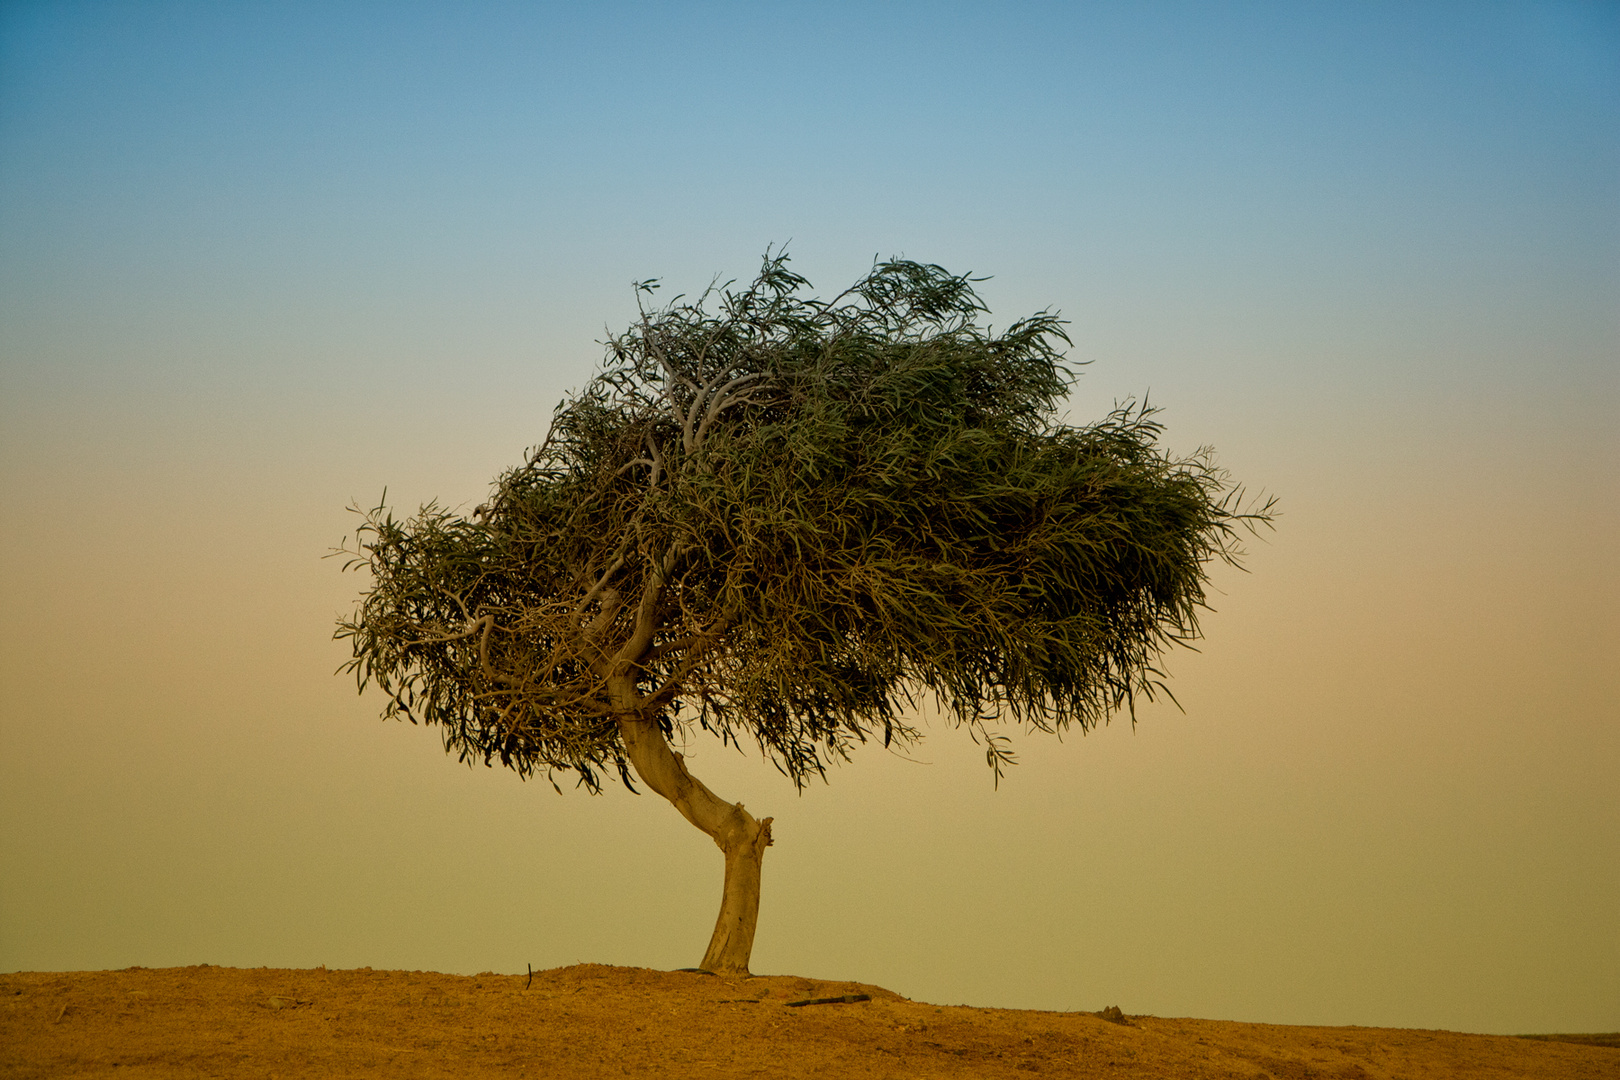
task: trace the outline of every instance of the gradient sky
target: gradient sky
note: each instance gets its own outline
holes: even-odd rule
[[[694,742],[692,766],[716,791],[776,818],[753,970],[875,982],[922,1001],[1515,1033],[1620,1029],[1620,11],[1613,3],[600,4],[7,2],[0,9],[0,970],[197,964],[519,971],[584,961],[669,968],[697,962],[719,905],[720,853],[657,798],[567,792],[446,759],[435,732],[378,722],[379,699],[356,696],[330,632],[362,584],[323,556],[351,529],[350,501],[471,504],[544,433],[553,405],[595,370],[602,336],[634,313],[630,281],[660,276],[674,292],[753,272],[767,244],[789,243],[796,270],[833,292],[891,253],[981,274],[998,325],[1050,305],[1073,321],[1076,423],[1151,392],[1176,452],[1211,443],[1238,480],[1282,499],[1278,531],[1250,544],[1249,574],[1219,570],[1203,648],[1167,658],[1178,699],[1080,739],[1016,738],[1022,763],[998,790],[966,735],[936,726],[910,762],[873,748],[802,796],[760,760]]]

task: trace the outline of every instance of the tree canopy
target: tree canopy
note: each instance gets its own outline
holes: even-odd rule
[[[549,434],[470,516],[434,503],[403,521],[382,505],[364,515],[352,554],[372,579],[355,614],[340,624],[362,690],[372,680],[388,695],[385,715],[438,726],[458,757],[554,777],[569,772],[593,791],[614,774],[633,784],[621,723],[630,716],[669,735],[696,727],[759,750],[799,786],[866,740],[904,743],[918,738],[914,706],[927,700],[982,741],[997,776],[1011,758],[1001,724],[1049,732],[1091,727],[1165,689],[1157,659],[1166,647],[1196,637],[1211,562],[1236,562],[1238,526],[1270,521],[1271,503],[1249,508],[1207,451],[1180,458],[1161,450],[1155,410],[1128,402],[1093,424],[1067,426],[1056,415],[1070,385],[1063,320],[1043,311],[993,332],[971,278],[912,261],[888,260],[830,301],[812,298],[784,254],[768,255],[756,280],[649,308],[657,282],[640,282],[641,317],[608,342],[604,368],[555,412]]]

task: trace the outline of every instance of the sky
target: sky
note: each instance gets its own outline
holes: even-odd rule
[[[1012,734],[1021,762],[998,788],[967,735],[937,722],[907,759],[872,746],[801,795],[761,759],[694,739],[687,759],[713,790],[775,820],[752,970],[869,982],[933,1003],[1512,1033],[1620,1029],[1620,142],[1620,7],[1607,3],[620,4],[0,2],[0,821],[0,971],[195,965],[517,971],[586,962],[673,969],[698,962],[719,904],[721,854],[657,797],[564,790],[447,758],[435,731],[379,720],[380,698],[358,695],[332,631],[365,583],[326,555],[353,530],[352,503],[475,505],[599,365],[602,339],[634,315],[633,281],[659,277],[670,295],[753,274],[769,244],[828,295],[891,255],[978,274],[996,325],[1050,307],[1068,319],[1077,371],[1066,420],[1097,420],[1118,400],[1151,396],[1175,454],[1210,444],[1238,482],[1279,499],[1277,529],[1249,542],[1244,572],[1215,567],[1203,642],[1164,658],[1176,697],[1079,738]]]

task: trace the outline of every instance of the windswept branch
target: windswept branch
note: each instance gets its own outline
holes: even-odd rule
[[[738,392],[738,388],[767,377],[764,372],[754,372],[735,377],[717,389],[711,390],[705,385],[704,394],[708,395],[708,405],[701,421],[694,431],[692,423],[704,402],[704,395],[696,396],[682,426],[686,436],[682,447],[688,455],[694,454],[703,443],[709,429],[717,417],[726,409],[753,399],[748,390]]]

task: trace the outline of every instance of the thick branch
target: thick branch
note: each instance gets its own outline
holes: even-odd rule
[[[750,400],[749,393],[752,389],[737,391],[745,384],[765,377],[764,373],[755,372],[733,378],[711,394],[708,407],[702,420],[690,437],[686,450],[691,453],[701,446],[708,429],[719,414],[730,406]],[[692,411],[694,416],[700,402],[695,402]]]
[[[575,606],[573,616],[577,627],[579,617],[590,603],[598,597],[611,579],[623,566],[626,560],[624,552],[628,545],[628,540],[621,543],[619,552],[613,563],[603,572],[581,600]]]
[[[632,684],[628,692],[634,700],[633,679],[629,673],[646,658],[657,630],[655,618],[658,604],[662,594],[665,579],[656,558],[648,557],[649,566],[636,613],[636,620],[629,637],[611,659],[610,676],[631,678]]]

